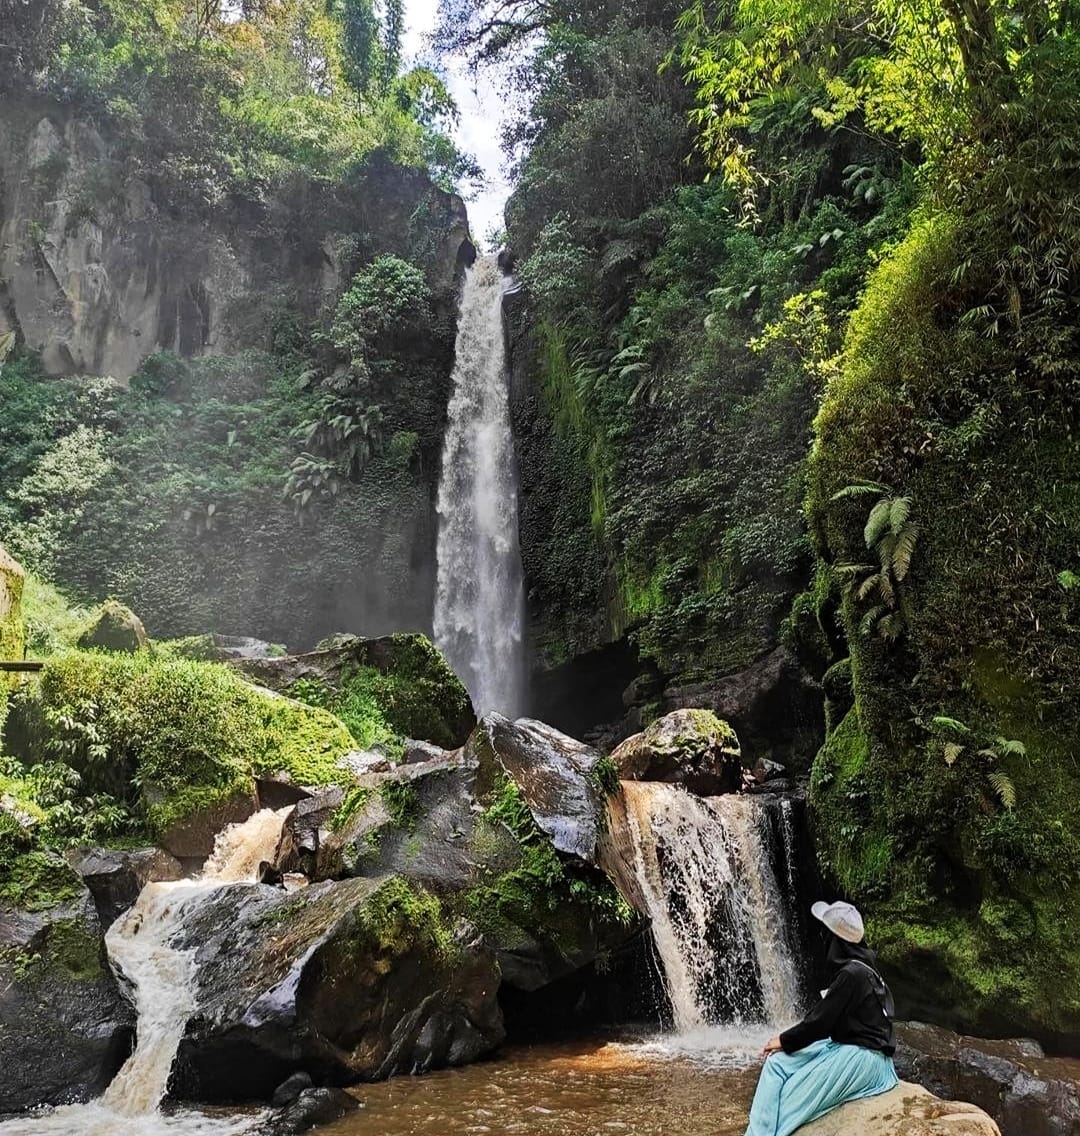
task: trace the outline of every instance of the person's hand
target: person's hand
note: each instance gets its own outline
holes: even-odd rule
[[[761,1053],[762,1058],[766,1058],[775,1053],[782,1051],[782,1045],[779,1036],[775,1036],[766,1043]]]

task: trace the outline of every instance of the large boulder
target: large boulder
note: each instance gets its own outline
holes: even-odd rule
[[[513,723],[497,713],[486,716],[469,741],[467,752],[476,758],[487,782],[500,772],[514,782],[520,790],[538,828],[547,835],[557,850],[595,864],[600,817],[603,809],[603,797],[596,768],[601,756],[596,750],[539,721],[523,718]]]
[[[707,709],[681,709],[669,713],[618,746],[611,755],[620,779],[676,783],[701,796],[712,796],[739,790],[742,778],[740,745],[734,729]]]
[[[77,645],[83,649],[97,649],[122,652],[135,652],[145,647],[147,640],[146,631],[141,621],[128,607],[110,598],[103,604],[92,619],[90,624],[78,639]]]
[[[798,1130],[798,1136],[1000,1136],[998,1127],[988,1115],[976,1106],[962,1102],[941,1100],[920,1086],[903,1082],[887,1093],[846,1104]]]
[[[108,966],[101,925],[93,899],[76,874],[59,858],[36,852],[14,865],[5,890],[21,884],[20,907],[0,907],[0,1090],[0,1114],[39,1106],[88,1100],[102,1093],[131,1050],[134,1033],[134,1014]]]
[[[477,721],[467,691],[436,648],[425,636],[417,634],[397,634],[374,639],[347,635],[334,637],[313,652],[277,658],[242,658],[234,664],[263,686],[282,692],[290,692],[299,683],[323,688],[337,694],[358,693],[376,703],[390,727],[403,738],[420,739],[450,750],[462,746]]]
[[[185,919],[179,945],[195,950],[198,969],[196,1006],[178,1050],[170,1092],[179,1098],[212,1101],[268,1099],[285,1077],[301,1068],[322,1084],[337,1085],[467,1063],[500,1043],[504,1032],[496,996],[500,978],[494,958],[473,927],[446,914],[436,897],[393,876],[320,883],[290,894],[263,885],[230,887],[213,893]]]
[[[280,872],[303,871],[312,879],[398,875],[433,892],[476,924],[497,954],[504,984],[534,992],[579,971],[625,944],[639,925],[611,879],[596,864],[598,836],[606,800],[596,772],[598,753],[543,724],[527,720],[514,723],[493,714],[482,721],[463,750],[365,777],[343,795],[325,792],[298,806],[287,820],[275,868]]]
[[[106,930],[122,914],[134,904],[143,887],[150,882],[173,881],[183,877],[183,867],[179,860],[162,849],[156,848],[124,850],[87,847],[68,850],[66,861],[82,879],[93,897],[102,928]]]
[[[746,757],[771,756],[801,770],[807,769],[819,747],[824,729],[824,697],[820,685],[807,673],[793,654],[786,647],[778,647],[742,671],[711,682],[670,686],[664,691],[662,703],[666,710],[699,707],[710,709],[737,730]]]
[[[898,1024],[896,1064],[900,1074],[941,1096],[969,1100],[984,1109],[999,1125],[1003,1136],[1080,1136],[1080,1059],[1047,1058],[1038,1043],[1029,1039],[988,1040],[960,1035],[934,1025],[914,1022]]]

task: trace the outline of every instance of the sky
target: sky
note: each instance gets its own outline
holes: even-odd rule
[[[510,188],[505,178],[505,160],[499,145],[502,100],[490,76],[469,76],[464,61],[442,60],[440,69],[460,111],[460,123],[454,135],[459,147],[476,158],[487,176],[488,185],[481,193],[467,201],[471,231],[478,244],[485,245],[490,231],[503,229],[502,214]],[[430,37],[436,25],[438,0],[405,0],[406,28],[403,47],[407,56],[431,59]]]

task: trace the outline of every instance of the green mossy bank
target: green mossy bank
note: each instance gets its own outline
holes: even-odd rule
[[[831,594],[808,597],[825,622],[838,617],[849,653],[850,692],[834,680],[829,735],[814,765],[811,794],[821,864],[842,892],[869,908],[874,942],[916,1009],[978,1031],[1022,1030],[1073,1042],[1080,1031],[1080,803],[1077,786],[1080,597],[1080,460],[1076,341],[1029,295],[1023,323],[989,338],[975,320],[960,318],[991,280],[987,249],[959,287],[956,267],[972,255],[978,236],[962,216],[934,209],[920,216],[905,239],[876,270],[849,325],[845,346],[816,421],[807,508]],[[910,534],[906,555],[895,549]]]

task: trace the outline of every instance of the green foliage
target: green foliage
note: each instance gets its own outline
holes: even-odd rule
[[[489,803],[480,819],[476,839],[482,846],[499,844],[495,834],[502,832],[511,839],[511,865],[502,873],[488,869],[488,878],[463,896],[465,914],[497,945],[511,949],[522,935],[533,938],[551,938],[568,951],[577,937],[590,934],[594,926],[629,926],[634,914],[609,878],[573,858],[560,856],[544,833],[537,827],[523,795],[514,782],[501,773],[491,792]]]
[[[236,793],[250,792],[254,775],[285,774],[296,783],[313,785],[347,782],[348,774],[338,766],[338,759],[356,745],[346,728],[330,714],[249,686],[228,667],[178,658],[72,652],[51,659],[42,673],[39,690],[27,692],[19,714],[23,725],[16,742],[29,779],[52,770],[91,797],[75,810],[69,825],[77,826],[81,814],[97,825],[115,824],[115,835],[145,822],[155,835],[194,809],[221,802]],[[34,796],[55,815],[63,794],[55,790],[49,799],[39,787]],[[82,835],[73,828],[61,835]]]
[[[450,965],[460,952],[439,899],[423,889],[414,887],[398,877],[393,877],[385,882],[356,912],[356,935],[365,946],[398,957],[420,946],[430,951],[437,962]]]
[[[380,796],[390,816],[392,823],[401,829],[411,829],[417,818],[420,806],[419,798],[413,785],[409,782],[402,780],[391,780],[383,783],[380,787]]]
[[[26,578],[22,599],[22,613],[26,631],[26,641],[28,653],[35,656],[46,656],[71,648],[89,623],[91,614],[89,610],[72,604],[58,589],[30,572]]]

